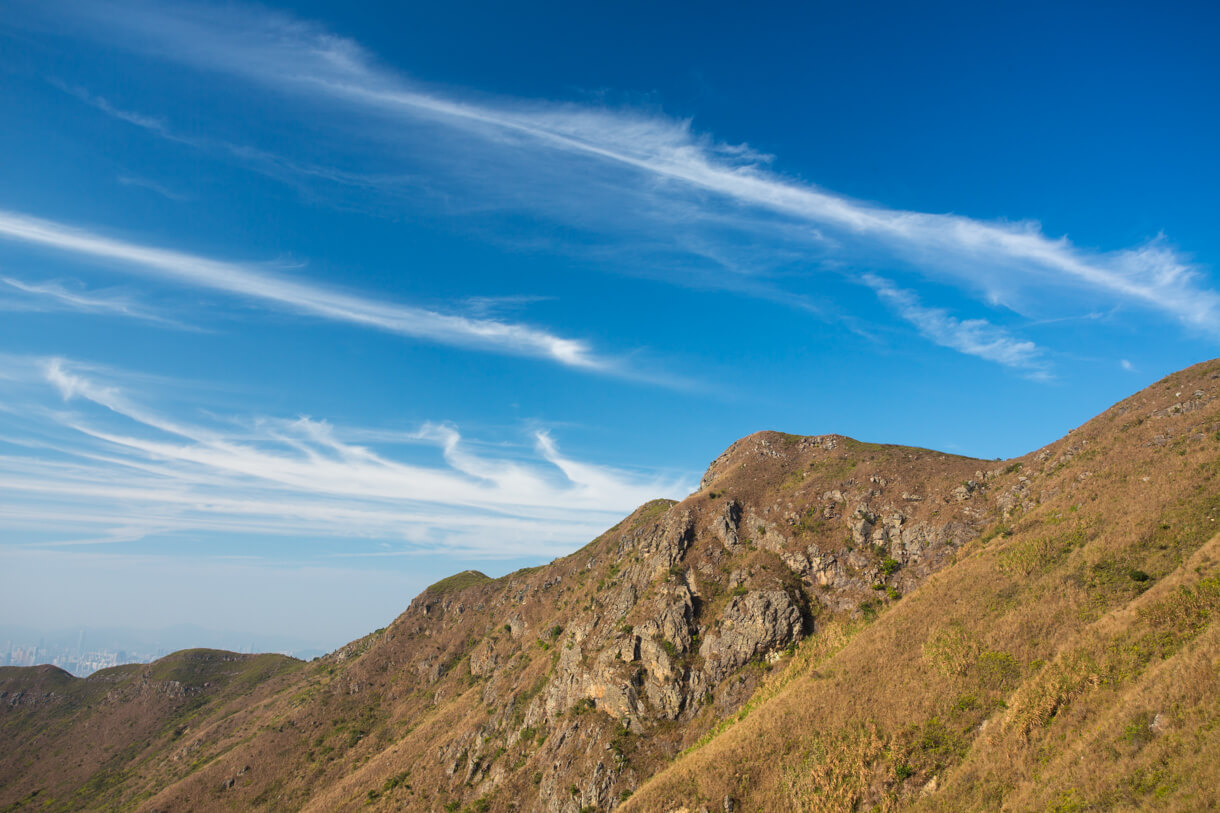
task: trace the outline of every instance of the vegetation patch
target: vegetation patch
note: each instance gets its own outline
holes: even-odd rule
[[[492,581],[489,577],[481,572],[473,570],[467,570],[442,579],[426,588],[424,593],[434,598],[438,598],[450,593],[462,590],[475,585]]]
[[[1089,540],[1085,529],[1076,529],[1064,534],[1038,537],[1027,541],[1013,542],[1000,553],[997,562],[997,568],[1005,574],[1023,577],[1048,572],[1073,550],[1085,544]]]

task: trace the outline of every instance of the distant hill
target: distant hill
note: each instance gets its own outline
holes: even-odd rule
[[[81,626],[70,628],[38,628],[0,624],[0,646],[30,654],[36,647],[40,658],[36,663],[54,663],[76,674],[81,675],[79,657],[83,655],[89,660],[111,661],[106,665],[150,661],[173,650],[187,647],[234,648],[246,652],[280,652],[306,660],[326,653],[304,637],[215,630],[189,624],[181,624],[153,629]],[[6,651],[0,647],[0,664]]]
[[[551,564],[492,579],[471,570],[428,587],[394,623],[315,661],[193,650],[79,679],[49,667],[0,669],[0,810],[185,810],[715,811],[1208,809],[1220,801],[1220,362],[1213,361],[1176,373],[1108,410],[1053,444],[1014,460],[986,461],[829,435],[808,438],[765,431],[739,440],[712,463],[697,492],[681,502],[649,502],[580,550]],[[984,399],[947,408],[986,409]]]

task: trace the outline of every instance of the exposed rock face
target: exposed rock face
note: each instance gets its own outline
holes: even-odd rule
[[[654,525],[639,536],[636,545],[638,552],[647,559],[653,570],[663,570],[672,566],[680,560],[693,540],[694,520],[688,511],[676,512],[666,512],[661,522]]]
[[[477,645],[470,655],[470,670],[473,675],[479,676],[487,674],[495,667],[497,659],[493,644],[490,640],[485,640]]]
[[[704,671],[710,683],[714,684],[752,660],[795,642],[802,635],[802,614],[787,592],[780,590],[750,592],[732,599],[722,614],[719,627],[708,634],[698,650],[705,661]]]
[[[722,515],[712,520],[712,531],[720,540],[726,549],[733,550],[739,543],[738,527],[741,519],[741,505],[735,500],[729,500],[725,502]]]
[[[685,654],[691,645],[691,623],[693,619],[693,596],[689,588],[684,585],[678,585],[662,592],[657,603],[660,607],[637,629],[642,637],[666,641],[677,654]]]

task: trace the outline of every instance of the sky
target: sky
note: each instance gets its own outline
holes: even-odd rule
[[[496,576],[573,552],[647,499],[690,494],[708,463],[737,438],[764,429],[913,445],[993,460],[1028,453],[1173,370],[1220,355],[1220,237],[1215,228],[1220,172],[1218,13],[1211,4],[920,3],[702,4],[613,3],[272,4],[10,0],[0,14],[0,622],[30,628],[197,625],[241,634],[286,635],[328,650],[391,621],[427,583],[468,567]]]

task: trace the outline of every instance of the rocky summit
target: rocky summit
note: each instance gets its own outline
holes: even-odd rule
[[[650,501],[571,556],[495,579],[468,570],[428,587],[392,624],[313,662],[203,650],[178,652],[152,664],[118,666],[80,680],[52,667],[0,669],[0,810],[132,810],[707,811],[1208,809],[1220,803],[1220,535],[1220,361],[1175,373],[1044,448],[1013,460],[987,461],[830,435],[804,437],[764,431],[739,440],[713,461],[696,492],[681,502]]]

